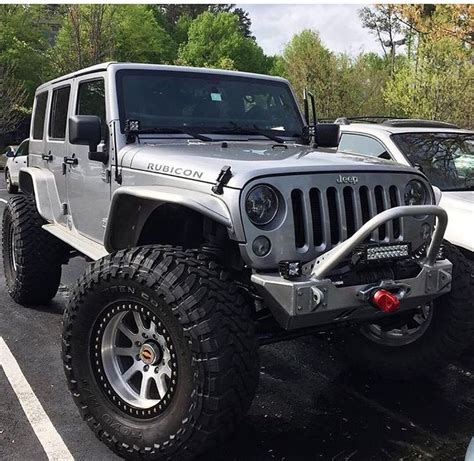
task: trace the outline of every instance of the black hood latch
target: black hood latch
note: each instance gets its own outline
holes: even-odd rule
[[[212,192],[216,194],[221,195],[223,194],[223,187],[226,185],[233,175],[231,171],[231,167],[229,166],[224,166],[221,170],[215,184],[212,188]]]

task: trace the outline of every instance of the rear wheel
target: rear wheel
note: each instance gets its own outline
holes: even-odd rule
[[[37,211],[35,201],[33,196],[25,194],[12,197],[4,209],[2,229],[3,264],[8,292],[17,303],[27,305],[38,305],[48,303],[55,295],[59,286],[61,275],[61,266],[66,257],[66,248],[64,244],[44,230],[41,226],[46,223]]]
[[[12,181],[10,173],[8,169],[6,169],[5,172],[6,189],[8,193],[13,194],[17,193],[18,191],[18,186],[12,184]]]
[[[82,415],[98,438],[122,457],[137,459],[190,459],[222,440],[232,432],[249,407],[255,392],[259,372],[256,337],[250,308],[225,270],[200,252],[169,247],[150,246],[121,251],[92,264],[74,290],[64,316],[63,345],[63,360],[69,386]]]
[[[412,314],[395,324],[373,324],[364,326],[344,339],[344,348],[347,356],[354,367],[369,370],[385,377],[396,379],[408,379],[425,375],[440,369],[456,358],[471,344],[474,333],[474,265],[456,247],[446,242],[444,246],[446,257],[453,263],[453,275],[451,292],[436,299],[431,303],[421,307]]]

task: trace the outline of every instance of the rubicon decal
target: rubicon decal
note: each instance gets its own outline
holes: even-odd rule
[[[163,164],[149,163],[146,169],[156,172],[174,175],[176,175],[194,178],[201,179],[203,175],[203,172],[195,170],[190,169],[186,169],[179,167],[175,167]]]

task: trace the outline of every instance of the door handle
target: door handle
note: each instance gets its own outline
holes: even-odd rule
[[[76,157],[64,157],[64,163],[70,165],[77,165],[78,163],[78,158]]]
[[[46,161],[52,161],[53,159],[53,157],[50,150],[48,153],[49,154],[42,154],[42,159]]]

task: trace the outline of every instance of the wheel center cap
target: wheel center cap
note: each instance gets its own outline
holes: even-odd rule
[[[139,354],[140,358],[145,364],[150,365],[157,363],[161,360],[161,354],[162,356],[161,350],[157,344],[151,343],[146,343],[141,346]]]

